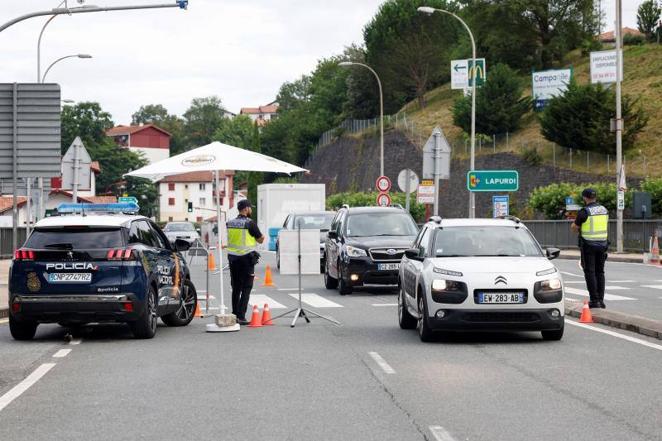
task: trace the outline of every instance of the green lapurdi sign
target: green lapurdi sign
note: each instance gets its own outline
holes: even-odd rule
[[[515,191],[519,190],[519,175],[517,171],[513,170],[476,170],[467,172],[467,187],[469,191],[476,192],[492,192]]]

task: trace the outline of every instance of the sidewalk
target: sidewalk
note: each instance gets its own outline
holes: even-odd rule
[[[630,314],[607,310],[599,309],[591,309],[593,322],[616,328],[622,329],[658,339],[662,339],[662,321],[654,320]],[[566,310],[566,314],[573,317],[580,318],[583,306],[582,302],[566,299],[565,304]]]
[[[640,263],[644,263],[643,257],[643,253],[624,253],[618,254],[614,252],[609,252],[608,261],[613,262]],[[575,260],[579,260],[580,256],[580,253],[579,249],[562,249],[559,258],[562,259]]]
[[[8,313],[8,278],[9,266],[12,260],[7,259],[3,260],[0,260],[0,318],[7,317]]]

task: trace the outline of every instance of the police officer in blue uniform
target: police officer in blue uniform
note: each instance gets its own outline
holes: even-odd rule
[[[238,324],[248,324],[246,317],[250,294],[253,286],[254,276],[254,268],[260,258],[256,250],[258,244],[264,243],[264,237],[256,224],[250,217],[252,213],[252,206],[249,200],[240,200],[237,205],[239,212],[238,217],[226,223],[228,235],[227,250],[231,276],[232,296],[232,312],[236,315]]]
[[[574,232],[579,233],[579,245],[581,253],[581,263],[590,297],[589,308],[605,308],[604,298],[605,292],[605,277],[604,270],[608,246],[608,210],[603,206],[597,203],[597,195],[594,189],[587,188],[581,193],[586,206],[578,212],[577,217],[571,227]]]

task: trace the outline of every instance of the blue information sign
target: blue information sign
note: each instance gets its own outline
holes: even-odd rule
[[[493,217],[497,218],[509,215],[509,195],[500,195],[492,197],[493,205]]]

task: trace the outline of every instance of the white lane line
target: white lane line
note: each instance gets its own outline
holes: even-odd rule
[[[9,320],[7,319],[0,319],[0,324],[3,324],[8,323]]]
[[[647,341],[612,331],[588,325],[571,320],[567,320],[564,322],[575,326],[594,331],[603,333],[608,335],[626,340],[635,343],[654,349],[662,351],[662,345],[651,343]]]
[[[641,287],[655,289],[662,290],[662,285],[641,285]]]
[[[452,437],[448,431],[441,426],[429,426],[429,428],[436,441],[455,441],[455,438]]]
[[[632,280],[608,280],[607,283],[636,283],[636,281]]]
[[[298,291],[298,288],[279,288],[276,290],[281,291]]]
[[[396,373],[394,369],[376,352],[369,352],[369,354],[373,359],[386,374],[394,374]]]
[[[261,308],[266,304],[268,304],[270,309],[282,309],[286,308],[284,305],[274,300],[267,295],[257,294],[251,294],[249,301],[249,305],[253,306],[256,305]]]
[[[26,378],[3,395],[0,398],[0,412],[15,399],[17,398],[43,377],[48,371],[56,365],[55,363],[44,363],[34,371]]]
[[[63,358],[67,356],[72,350],[73,349],[60,349],[60,350],[56,352],[53,356],[53,358]]]
[[[585,276],[567,272],[561,271],[561,275],[562,274],[574,277],[578,277],[582,278]]]
[[[311,293],[302,293],[302,302],[307,304],[313,307],[320,308],[342,308],[343,306],[327,299],[317,294]],[[298,299],[298,294],[288,294],[293,298]]]
[[[565,292],[572,295],[577,295],[585,297],[589,297],[588,291],[574,288],[570,287],[566,287]],[[605,294],[604,299],[610,301],[636,300],[637,299],[629,297],[612,294]]]
[[[391,307],[396,306],[399,304],[395,303],[373,303],[372,306],[377,307]]]
[[[619,286],[613,285],[606,285],[605,288],[607,290],[630,290],[633,288]]]
[[[68,343],[71,345],[77,345],[81,344],[82,340],[83,339],[73,339]]]
[[[572,281],[564,281],[565,284],[583,284],[586,282],[583,280],[576,281],[574,280]]]

